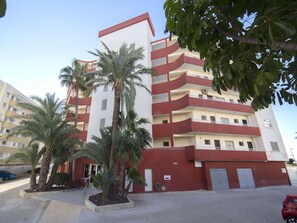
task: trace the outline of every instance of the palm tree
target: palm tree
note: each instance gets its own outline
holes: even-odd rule
[[[59,166],[63,164],[70,159],[72,152],[77,146],[81,144],[81,142],[78,138],[66,137],[65,139],[65,136],[61,135],[61,139],[60,140],[56,140],[59,142],[53,150],[52,156],[52,160],[53,166],[51,170],[51,173],[47,182],[46,189],[48,190],[52,187],[54,183],[54,179],[57,172]]]
[[[120,180],[119,185],[120,183],[119,192],[120,196],[123,196],[124,192],[124,188],[125,164],[128,161],[134,166],[138,164],[142,159],[142,150],[147,147],[149,147],[152,140],[150,133],[143,126],[149,123],[147,119],[143,118],[138,119],[137,113],[133,110],[129,110],[126,117],[124,121],[120,121],[120,130],[117,135],[117,139],[116,148],[117,148],[116,155],[117,160],[119,160],[120,166],[119,170],[120,176]]]
[[[55,94],[51,94],[47,93],[45,99],[35,96],[31,97],[39,104],[20,103],[19,105],[30,112],[26,115],[24,120],[17,126],[13,128],[10,135],[20,135],[31,138],[30,143],[35,142],[40,142],[44,145],[44,150],[41,163],[41,170],[38,185],[38,190],[42,191],[46,190],[46,182],[53,151],[57,146],[61,144],[61,140],[69,137],[74,138],[77,131],[73,126],[68,124],[68,122],[65,118],[66,111],[64,105],[64,101],[59,101],[61,100],[55,98]]]
[[[104,129],[100,129],[101,137],[92,136],[93,142],[86,143],[80,150],[73,154],[72,159],[83,157],[89,158],[93,160],[97,163],[101,164],[101,172],[96,176],[92,176],[94,183],[95,187],[102,190],[102,202],[105,203],[108,199],[108,194],[110,187],[113,183],[115,178],[114,177],[114,170],[109,168],[110,155],[111,141],[111,128],[106,128]]]
[[[27,147],[20,150],[16,153],[12,154],[6,161],[6,163],[8,163],[14,161],[20,161],[25,164],[27,164],[31,166],[31,170],[30,187],[31,190],[35,190],[37,188],[36,181],[36,172],[35,170],[38,163],[42,155],[42,151],[39,151],[39,147],[38,144],[32,144],[32,145]]]
[[[75,92],[75,122],[74,126],[76,127],[77,126],[78,118],[78,106],[79,90],[84,90],[86,85],[85,86],[85,81],[84,74],[87,73],[87,64],[81,64],[77,59],[73,59],[72,66],[73,67],[68,66],[61,69],[60,73],[59,78],[61,81],[61,85],[74,90]]]
[[[98,50],[89,53],[99,57],[98,64],[98,69],[95,73],[89,74],[93,77],[88,81],[88,85],[93,87],[87,90],[89,94],[100,86],[112,86],[114,93],[114,106],[112,122],[112,140],[110,154],[110,163],[109,167],[110,169],[114,168],[115,160],[115,154],[116,132],[118,132],[119,116],[122,104],[126,103],[126,110],[133,108],[136,94],[136,86],[143,88],[150,92],[148,88],[142,83],[141,75],[147,74],[151,74],[152,70],[138,63],[138,61],[144,59],[143,48],[135,48],[135,44],[131,44],[129,47],[124,42],[121,46],[118,52],[110,50],[103,42],[106,52],[102,52]]]

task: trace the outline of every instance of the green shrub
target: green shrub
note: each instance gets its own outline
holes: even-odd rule
[[[66,182],[70,180],[70,175],[67,173],[56,173],[54,177],[53,176],[53,180],[54,184],[61,186],[61,185],[65,185],[65,181]]]

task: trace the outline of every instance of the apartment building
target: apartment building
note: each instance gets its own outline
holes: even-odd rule
[[[152,96],[142,89],[138,89],[135,105],[135,109],[140,117],[147,118],[151,122],[145,127],[151,132],[153,139],[152,147],[143,151],[143,160],[139,168],[140,172],[145,176],[147,185],[143,186],[134,185],[132,191],[137,192],[169,191],[192,190],[200,189],[215,190],[234,188],[251,188],[275,185],[286,185],[290,184],[285,164],[287,154],[271,107],[255,113],[249,103],[243,104],[238,101],[239,95],[234,91],[223,92],[221,96],[211,88],[212,78],[211,73],[203,71],[204,61],[200,59],[199,53],[191,52],[186,49],[181,49],[175,37],[158,40],[154,40],[154,29],[149,15],[146,13],[103,30],[99,32],[99,37],[111,50],[117,50],[123,42],[144,48],[145,58],[140,62],[146,66],[152,68],[158,73],[152,77],[148,76],[143,78],[143,83],[152,91]],[[111,125],[113,106],[113,93],[111,89],[101,87],[88,98],[79,99],[80,110],[79,119],[83,141],[91,141],[91,136],[99,136],[99,129]],[[88,159],[77,159],[73,171],[75,179],[88,178],[91,173],[96,173],[101,166]],[[83,61],[88,64],[90,69],[95,69],[95,61]],[[74,99],[70,89],[68,96],[68,103],[72,104]],[[103,49],[100,44],[99,49]]]
[[[20,102],[34,103],[30,99],[9,84],[1,80],[0,81],[0,160],[8,158],[12,154],[18,151],[18,149],[23,148],[28,145],[30,139],[20,136],[15,136],[7,138],[7,137],[10,132],[12,128],[20,124],[22,118],[18,118],[28,113],[24,109],[17,105]]]

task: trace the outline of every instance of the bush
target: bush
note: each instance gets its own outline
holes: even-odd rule
[[[66,184],[64,183],[70,180],[70,175],[67,173],[56,173],[54,177],[53,176],[53,181],[55,185],[60,185],[58,186],[64,185]]]
[[[292,158],[291,157],[287,163],[288,164],[292,164],[296,161]]]

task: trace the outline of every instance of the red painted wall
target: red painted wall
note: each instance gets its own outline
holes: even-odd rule
[[[270,186],[283,185],[290,185],[289,178],[287,173],[282,173],[281,168],[285,168],[285,162],[280,162],[274,161],[276,162],[270,161],[272,162],[204,162],[202,167],[206,170],[206,175],[207,189],[212,190],[210,174],[210,168],[226,168],[229,180],[230,188],[240,188],[236,168],[251,168],[253,173],[256,187]]]
[[[205,189],[204,181],[202,175],[202,168],[196,168],[193,161],[187,161],[185,149],[177,149],[173,148],[171,149],[148,149],[143,152],[143,161],[139,168],[140,173],[144,176],[144,169],[152,169],[153,187],[153,192],[156,192],[155,187],[156,182],[162,184],[160,185],[166,187],[166,191],[179,191],[203,189]],[[134,185],[133,188],[134,192],[138,193],[140,192],[144,192],[144,186],[140,186]],[[164,180],[164,175],[171,175],[171,180],[169,181]]]

